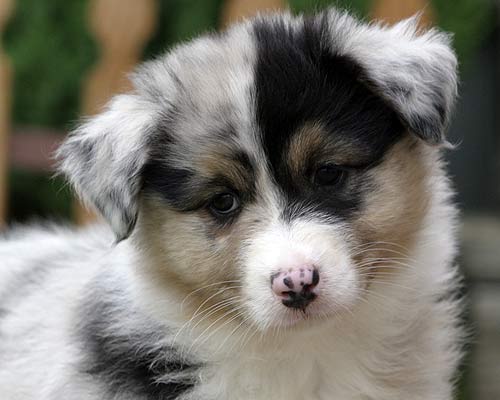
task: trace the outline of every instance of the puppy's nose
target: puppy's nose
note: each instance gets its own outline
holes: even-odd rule
[[[287,270],[283,270],[275,274],[271,278],[271,287],[273,291],[281,300],[284,305],[291,308],[304,309],[317,297],[316,288],[319,282],[320,278],[318,270],[312,266],[307,265],[296,268],[292,268]]]

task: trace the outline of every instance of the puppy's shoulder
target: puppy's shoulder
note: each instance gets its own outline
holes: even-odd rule
[[[0,303],[3,295],[16,290],[23,286],[39,286],[42,281],[41,277],[52,275],[55,271],[63,270],[87,263],[105,253],[113,244],[113,236],[107,227],[98,225],[87,228],[76,230],[64,226],[52,224],[38,224],[34,225],[15,226],[0,235]]]

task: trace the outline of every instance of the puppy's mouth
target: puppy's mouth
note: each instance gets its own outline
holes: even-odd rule
[[[279,323],[279,326],[286,328],[295,328],[302,327],[315,326],[318,321],[327,319],[325,313],[320,311],[317,307],[307,307],[307,308],[291,310],[286,310]]]

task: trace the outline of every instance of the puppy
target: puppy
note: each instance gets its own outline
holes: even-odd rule
[[[418,33],[415,18],[390,27],[364,23],[333,9],[311,17],[285,14],[262,16],[174,48],[169,54],[143,65],[133,77],[134,91],[114,98],[103,113],[82,123],[59,149],[60,168],[83,199],[98,210],[112,229],[100,226],[77,231],[55,228],[10,232],[0,245],[0,390],[2,399],[79,400],[116,399],[200,399],[451,400],[463,334],[459,322],[460,306],[455,293],[460,279],[454,264],[456,212],[442,160],[443,138],[457,92],[456,61],[448,35],[433,29]]]

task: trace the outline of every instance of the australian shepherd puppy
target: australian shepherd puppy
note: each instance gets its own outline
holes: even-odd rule
[[[454,262],[456,213],[442,159],[445,131],[457,92],[456,59],[447,34],[434,30],[419,32],[414,18],[390,27],[361,22],[332,8],[315,16],[265,15],[179,46],[164,56],[143,65],[133,77],[134,91],[115,97],[102,114],[82,122],[59,149],[60,168],[83,199],[97,210],[110,225],[75,231],[58,228],[19,230],[6,234],[0,245],[0,398],[7,400],[96,400],[100,399],[265,400],[451,400],[462,338],[456,294],[459,278]]]

